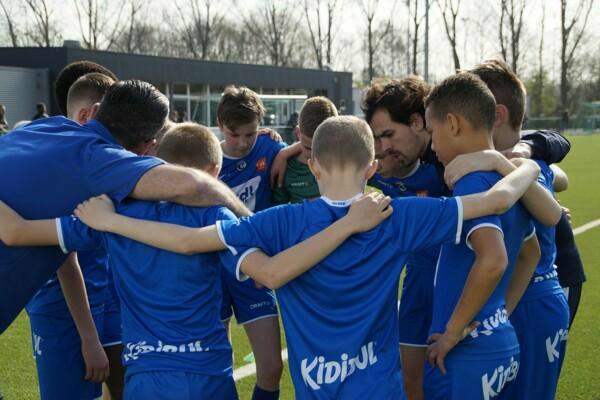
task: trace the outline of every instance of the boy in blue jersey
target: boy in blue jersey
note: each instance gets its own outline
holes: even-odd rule
[[[435,279],[433,315],[428,358],[446,376],[441,387],[433,389],[428,398],[456,399],[460,398],[479,399],[507,398],[506,389],[516,378],[519,367],[519,345],[513,328],[509,321],[506,308],[514,307],[523,292],[539,258],[539,248],[531,218],[521,205],[516,205],[499,217],[489,216],[469,221],[458,245],[443,245]],[[432,134],[433,147],[442,163],[446,165],[461,154],[493,148],[491,130],[494,126],[496,105],[492,94],[482,81],[473,74],[461,73],[448,78],[434,88],[426,100],[426,123]],[[476,171],[455,182],[453,189],[454,196],[482,191],[490,187],[500,179],[500,174]],[[533,190],[539,190],[536,184]]]
[[[122,381],[123,370],[120,364],[120,315],[109,308],[114,302],[109,287],[106,252],[102,249],[80,252],[77,256],[82,271],[73,259],[58,270],[56,274],[40,289],[26,307],[31,326],[33,347],[41,399],[52,399],[56,398],[81,400],[98,398],[102,393],[102,384],[109,376],[109,359],[110,363],[110,391],[116,399],[122,398]],[[102,97],[114,82],[111,77],[98,73],[91,73],[82,76],[72,84],[66,99],[66,116],[80,124],[88,123],[93,104],[100,102]],[[97,348],[99,339],[107,354]],[[58,81],[62,81],[63,77],[59,76]]]
[[[521,359],[519,373],[514,385],[510,388],[508,394],[510,399],[554,399],[562,362],[564,355],[569,324],[569,311],[567,301],[559,283],[554,263],[556,255],[555,236],[555,226],[546,226],[535,220],[536,233],[541,247],[541,257],[530,282],[521,300],[509,317],[516,331],[521,350]],[[471,70],[484,81],[496,98],[496,120],[493,131],[493,140],[496,149],[500,151],[509,150],[516,145],[520,137],[520,130],[525,110],[525,90],[523,84],[506,63],[498,60],[488,60]],[[470,171],[473,166],[480,169],[496,169],[501,159],[497,153],[480,153],[468,163],[457,161],[449,171],[453,180]],[[544,161],[537,161],[541,168],[538,181],[549,193],[553,194],[554,173]]]
[[[231,350],[224,328],[220,321],[220,262],[228,262],[228,253],[182,256],[149,247],[115,235],[104,235],[88,228],[73,217],[60,218],[56,220],[24,221],[2,203],[0,207],[3,222],[0,237],[11,244],[31,244],[35,245],[60,243],[64,251],[87,249],[103,246],[108,250],[123,311],[123,337],[126,344],[123,359],[127,368],[127,381],[125,395],[126,399],[147,399],[167,396],[178,399],[205,398],[232,399],[237,397],[232,377]],[[219,143],[209,130],[196,124],[178,124],[167,133],[159,149],[159,156],[168,161],[202,169],[214,175],[218,174],[221,158]],[[235,219],[225,208],[188,208],[169,203],[155,203],[131,201],[120,205],[119,210],[127,215],[192,226],[201,226],[222,219]],[[383,211],[390,202],[380,196],[376,202],[370,201],[361,213],[358,207],[353,219],[346,219],[346,228],[324,232],[328,237],[319,239],[320,246],[330,240],[330,250],[353,232],[371,227],[391,214],[391,210]],[[274,258],[273,263],[286,265],[287,273],[308,268],[325,255],[316,250],[301,247],[284,259]],[[309,262],[300,260],[299,255],[308,251],[317,258]],[[260,267],[269,269],[269,259],[265,257],[260,260]],[[284,275],[276,271],[269,274],[285,279]]]
[[[221,144],[223,155],[223,163],[219,178],[232,189],[251,211],[255,212],[263,210],[271,205],[270,169],[274,159],[285,144],[277,142],[268,136],[258,134],[258,127],[264,116],[264,106],[256,93],[245,87],[230,86],[225,89],[217,109],[217,122],[224,138]],[[253,350],[257,368],[257,381],[254,389],[253,400],[277,399],[279,395],[279,383],[283,367],[281,356],[281,345],[276,303],[273,292],[267,288],[257,288],[252,280],[238,282],[233,275],[223,269],[223,304],[221,317],[228,330],[231,316],[235,313],[237,323],[243,325]]]
[[[364,101],[365,109],[375,109],[368,121],[372,129],[382,169],[368,183],[391,197],[420,196],[440,197],[449,193],[435,165],[420,159],[414,154],[423,150],[429,136],[425,128],[424,108],[424,99],[431,87],[420,78],[415,76],[409,76],[399,80],[375,80],[367,91]],[[407,261],[399,309],[399,333],[402,370],[407,398],[411,400],[420,400],[424,398],[423,385],[427,343],[431,321],[433,302],[433,282],[440,246],[436,246],[410,255]],[[400,138],[406,140],[395,140],[395,131],[402,131]],[[389,144],[394,141],[398,142],[396,147]]]
[[[84,221],[97,229],[111,231],[157,247],[184,253],[201,252],[227,248],[238,258],[236,263],[227,265],[240,280],[250,276],[266,286],[276,288],[288,345],[290,370],[298,399],[370,398],[393,399],[402,398],[403,392],[398,358],[397,299],[399,275],[407,254],[435,243],[457,241],[464,220],[507,210],[532,183],[539,170],[536,164],[528,161],[486,193],[450,199],[409,198],[392,200],[394,212],[390,218],[372,230],[352,237],[313,268],[288,282],[270,274],[260,261],[263,255],[255,249],[260,248],[268,254],[276,254],[304,240],[316,240],[315,234],[342,221],[351,203],[360,196],[375,169],[373,137],[367,124],[354,117],[333,117],[322,123],[315,134],[310,165],[323,197],[312,202],[274,207],[238,221],[223,221],[201,230],[128,218],[114,213],[111,204],[102,198],[95,198],[79,206],[75,213]],[[282,264],[275,269],[285,270],[286,264]],[[318,243],[331,239],[321,236]],[[300,257],[313,257],[307,253]]]

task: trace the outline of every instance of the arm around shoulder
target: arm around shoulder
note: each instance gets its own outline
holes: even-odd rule
[[[172,165],[166,164],[152,168],[141,177],[131,193],[131,197],[142,200],[152,200],[157,201],[164,200],[190,206],[202,206],[221,205],[227,207],[239,216],[250,215],[249,211],[231,190],[224,184],[203,171]]]

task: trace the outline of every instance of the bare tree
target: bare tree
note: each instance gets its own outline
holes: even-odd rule
[[[568,108],[569,82],[569,71],[573,63],[575,52],[585,32],[589,16],[595,0],[578,0],[577,5],[571,19],[567,21],[567,15],[568,0],[560,0],[561,10],[561,65],[560,88],[560,103],[561,111],[566,114]],[[583,22],[576,27],[576,23],[581,20],[583,15]]]
[[[223,14],[216,13],[214,9],[215,2],[212,0],[205,0],[201,1],[195,0],[189,0],[185,8],[176,3],[177,12],[183,22],[182,38],[185,43],[188,50],[194,58],[207,59],[212,58],[212,48],[219,36],[224,26],[223,22],[224,18]]]
[[[545,6],[542,2],[542,14],[540,30],[540,40],[538,50],[538,64],[537,81],[535,97],[535,101],[534,108],[537,110],[538,114],[542,112],[543,109],[542,104],[542,99],[544,88],[544,78],[543,55],[545,20]]]
[[[143,23],[140,19],[145,6],[147,3],[143,0],[127,0],[127,10],[128,8],[127,19],[128,24],[125,30],[123,28],[120,44],[126,52],[131,53],[140,52],[144,46],[144,42],[148,41],[151,30],[149,26]]]
[[[368,71],[368,80],[371,81],[375,76],[375,67],[374,58],[381,44],[382,44],[393,28],[392,19],[393,12],[384,20],[375,25],[375,18],[379,5],[379,0],[364,0],[359,3],[367,24],[366,27],[366,47],[368,62],[367,73]],[[377,25],[383,27],[379,30],[375,29]]]
[[[270,64],[278,66],[288,66],[295,64],[294,59],[294,52],[298,44],[295,42],[299,39],[300,27],[299,18],[296,16],[295,5],[285,2],[270,0],[261,7],[243,16],[243,26],[266,51],[270,59]]]
[[[5,17],[9,36],[11,43],[13,47],[19,47],[17,26],[15,24],[16,19],[13,12],[12,5],[9,1],[10,6],[7,6],[6,1],[0,0],[0,6]]]
[[[34,17],[33,22],[33,26],[26,32],[26,36],[35,44],[40,47],[49,47],[56,43],[60,35],[56,29],[52,24],[51,19],[52,10],[46,0],[25,0],[27,7]]]
[[[412,50],[411,58],[412,64],[412,74],[418,74],[417,67],[418,53],[420,36],[419,38],[419,31],[424,20],[426,16],[431,3],[430,4],[430,0],[426,0],[425,5],[425,9],[419,14],[419,4],[421,0],[414,0],[411,7],[411,0],[405,0],[408,8],[408,13],[411,19],[412,31],[410,43]]]
[[[333,26],[337,5],[337,0],[328,0],[325,5],[325,16],[322,17],[322,7],[321,0],[315,0],[311,8],[309,0],[305,0],[304,5],[305,16],[309,31],[312,48],[314,52],[318,68],[323,70],[324,60],[325,57],[325,63],[331,66],[332,62]],[[312,21],[315,16],[317,21]]]
[[[460,70],[460,62],[457,51],[457,35],[456,24],[461,1],[459,0],[437,0],[437,3],[442,15],[445,29],[446,35],[451,46],[455,70]]]
[[[509,61],[508,52],[510,49],[510,64],[512,69],[517,73],[519,57],[520,57],[520,44],[523,21],[523,15],[526,5],[525,0],[500,0],[501,14],[499,29],[499,39],[502,57],[508,62]],[[506,36],[505,29],[508,29],[508,39]],[[507,39],[509,43],[506,43]]]
[[[122,15],[125,8],[120,4],[113,2],[98,0],[73,0],[79,24],[83,42],[86,47],[90,49],[110,49],[116,42],[121,34],[122,24]],[[116,5],[116,7],[110,7]]]

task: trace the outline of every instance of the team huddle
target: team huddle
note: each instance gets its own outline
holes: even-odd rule
[[[496,399],[551,400],[555,396],[572,316],[556,271],[555,227],[563,213],[553,193],[565,186],[566,174],[555,165],[560,134],[547,131],[528,132],[528,142],[521,131],[525,107],[524,85],[503,61],[491,60],[449,77],[433,87],[418,77],[374,80],[366,91],[362,106],[366,119],[338,115],[335,104],[324,96],[308,98],[299,113],[295,144],[287,146],[275,132],[258,127],[266,112],[258,95],[246,87],[227,86],[216,111],[223,142],[201,124],[167,122],[168,99],[149,83],[118,80],[112,72],[92,62],[76,62],[63,69],[56,84],[58,102],[64,115],[35,121],[0,138],[0,165],[11,168],[0,187],[11,188],[0,195],[0,278],[0,332],[8,326],[25,304],[31,324],[32,342],[42,399],[94,399],[101,396],[104,381],[112,399],[237,399],[229,331],[231,316],[245,329],[255,357],[257,374],[252,399],[278,399],[282,369],[279,315],[285,332],[292,381],[297,399]],[[531,157],[511,157],[523,142]],[[399,301],[401,272],[406,271]]]

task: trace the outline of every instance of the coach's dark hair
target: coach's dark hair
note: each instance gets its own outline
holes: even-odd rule
[[[482,80],[474,74],[466,72],[462,72],[449,77],[433,88],[431,92],[425,100],[425,107],[429,109],[433,116],[437,120],[444,120],[447,114],[451,113],[460,115],[469,121],[475,129],[484,128],[491,132],[495,122],[495,109],[496,105],[494,97],[490,90]]]
[[[393,79],[379,78],[372,81],[364,97],[361,107],[365,115],[366,122],[370,123],[375,112],[379,109],[383,109],[387,110],[391,118],[395,122],[408,125],[412,114],[419,114],[424,119],[425,108],[423,101],[425,97],[430,91],[430,86],[421,78],[417,76],[409,76],[400,80]]]
[[[484,81],[493,94],[497,104],[502,104],[508,109],[509,115],[509,123],[512,129],[516,130],[520,130],[522,125],[525,112],[526,94],[526,89],[522,82],[507,63],[498,59],[491,59],[483,62],[470,71]]]
[[[169,110],[168,99],[157,89],[152,85],[146,82],[137,80],[118,81],[108,89],[95,116],[125,148],[131,149],[154,138],[155,134],[164,126]]]
[[[116,81],[117,79],[116,75],[104,66],[90,61],[80,60],[69,64],[60,71],[54,83],[55,97],[60,113],[65,116],[67,115],[67,100],[69,90],[73,83],[82,76],[94,72],[104,74]]]

